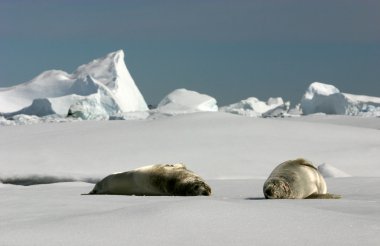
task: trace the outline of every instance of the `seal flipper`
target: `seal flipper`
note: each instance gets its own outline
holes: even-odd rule
[[[340,199],[341,197],[341,195],[332,194],[328,193],[324,194],[316,194],[314,193],[304,199]]]

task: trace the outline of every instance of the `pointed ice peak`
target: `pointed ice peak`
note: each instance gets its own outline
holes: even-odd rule
[[[89,76],[100,84],[102,84],[110,90],[112,96],[123,112],[136,111],[144,111],[148,109],[145,101],[129,72],[124,61],[124,53],[122,49],[108,54],[102,58],[96,59],[89,63],[81,66],[75,71],[74,76],[84,80]]]
[[[126,66],[124,62],[124,52],[121,50],[114,52],[110,53],[103,57],[92,61],[90,63],[79,66],[74,73],[78,78],[84,78],[89,75],[103,83],[107,84],[112,81],[109,81],[109,77],[111,76],[113,81],[117,79],[116,78],[119,72],[121,72],[117,70],[125,70]]]
[[[135,111],[144,111],[148,109],[145,101],[128,70],[124,61],[124,53],[122,49],[114,52],[110,53],[103,57],[81,66],[75,71],[75,76],[83,79],[89,76],[96,81],[105,86],[110,90],[112,96],[119,105],[121,110],[124,112]]]
[[[84,96],[88,96],[98,91],[100,87],[108,91],[107,95],[102,96],[113,99],[122,112],[139,111],[144,111],[148,109],[145,101],[129,72],[124,61],[124,52],[120,50],[108,54],[87,64],[81,65],[73,74],[69,74],[63,71],[55,70],[45,71],[30,81],[22,84],[7,88],[0,88],[0,112],[7,113],[15,112],[31,105],[34,99],[41,98],[52,98],[65,96],[73,94]]]
[[[120,49],[120,50],[107,54],[110,56],[113,56],[115,61],[115,62],[120,61],[118,60],[124,61],[124,51]]]

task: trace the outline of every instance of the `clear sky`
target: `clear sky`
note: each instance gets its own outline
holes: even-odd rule
[[[155,0],[60,0],[0,0],[0,87],[6,87],[28,81],[43,71],[51,69],[60,69],[71,73],[78,66],[122,48],[126,54],[125,61],[131,74],[148,103],[156,104],[167,94],[176,88],[185,88],[208,94],[216,98],[221,106],[253,96],[265,101],[268,97],[280,96],[296,104],[311,82],[318,81],[333,84],[343,92],[376,96],[380,97],[380,0]]]

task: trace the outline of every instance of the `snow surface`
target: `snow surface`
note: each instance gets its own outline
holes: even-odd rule
[[[304,114],[323,113],[329,114],[348,115],[372,116],[379,117],[380,115],[380,98],[376,97],[365,96],[342,93],[335,86],[321,83],[317,82],[313,82],[306,91],[301,101],[301,107]]]
[[[249,118],[220,112],[206,112],[148,120],[132,121],[81,121],[6,127],[0,127],[0,179],[4,184],[0,184],[0,245],[359,245],[377,245],[380,241],[380,167],[380,122],[378,118],[334,117],[325,116],[276,119]],[[213,195],[209,197],[173,197],[101,196],[82,196],[91,190],[94,182],[111,173],[128,170],[149,164],[183,162],[192,170],[204,177],[213,189]],[[342,200],[264,200],[261,186],[274,167],[283,161],[299,157],[306,158],[335,178],[326,178],[329,192],[342,195]],[[343,172],[353,177],[336,178]],[[36,184],[40,185],[23,186],[11,184]]]
[[[157,112],[173,115],[178,114],[182,114],[198,112],[206,111],[213,112],[218,111],[217,101],[213,98],[207,95],[198,93],[199,92],[188,90],[183,88],[181,89],[177,89],[170,93],[161,100],[157,107]]]
[[[22,84],[7,88],[0,88],[0,112],[7,116],[11,116],[19,114],[27,114],[40,116],[44,116],[54,114],[66,115],[71,105],[79,101],[87,100],[94,103],[94,96],[101,95],[100,101],[113,101],[112,110],[117,106],[117,111],[123,112],[136,111],[143,111],[148,109],[145,101],[126,67],[124,60],[124,52],[120,50],[101,58],[79,67],[73,74],[69,74],[63,71],[57,70],[46,71],[30,81]],[[99,108],[108,109],[104,104],[95,106]],[[115,112],[106,112],[110,115]]]

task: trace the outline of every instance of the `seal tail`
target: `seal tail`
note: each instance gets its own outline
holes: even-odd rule
[[[325,194],[313,194],[305,198],[306,199],[340,199],[341,197],[341,195],[327,193]]]
[[[96,189],[91,190],[89,193],[81,194],[84,195],[90,195],[97,194],[97,193]]]

